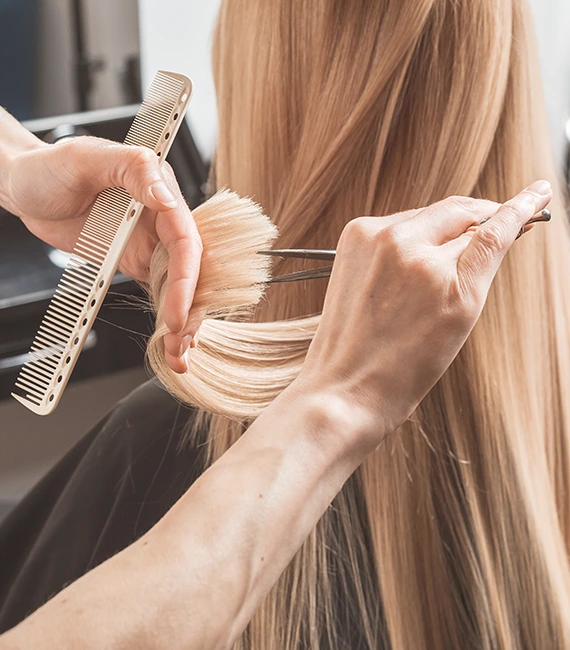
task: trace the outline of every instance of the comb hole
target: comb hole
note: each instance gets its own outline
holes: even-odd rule
[[[73,268],[58,287],[58,294],[44,328],[38,331],[39,342],[32,349],[36,360],[29,371],[35,385],[41,383],[42,396],[36,396],[39,388],[23,395],[31,402],[41,407],[46,400],[53,405],[63,386],[63,380],[68,380],[72,367],[78,359],[80,341],[84,341],[87,331],[79,333],[78,328],[88,328],[95,317],[95,305],[99,308],[104,301],[102,288],[106,287],[106,281],[96,280],[107,255],[108,241],[113,233],[100,219],[91,221],[81,244],[73,255]],[[166,156],[171,137],[174,138],[178,119],[184,119],[183,114],[192,91],[180,86],[177,81],[176,85],[166,86],[173,95],[172,100],[160,105],[160,119],[163,120],[170,114],[170,121],[162,124],[163,148],[157,156],[162,163],[162,155]],[[161,132],[160,120],[147,124],[148,117],[143,110],[141,120],[132,126],[128,138],[134,143],[151,147],[154,140],[155,152],[161,147],[157,140]],[[132,218],[140,213],[141,207],[129,205],[130,196],[112,197],[116,203],[117,211],[113,228],[118,227],[121,217],[130,214]],[[57,367],[63,360],[63,365],[70,365],[67,369],[60,367],[60,374],[57,374]],[[76,337],[73,337],[73,320],[76,324]],[[176,87],[178,87],[179,99],[175,100]],[[87,294],[92,290],[92,298]],[[50,383],[53,392],[49,391]],[[145,142],[139,143],[139,138]]]

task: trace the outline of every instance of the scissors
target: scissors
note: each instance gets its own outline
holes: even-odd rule
[[[256,251],[258,254],[276,257],[287,258],[334,261],[336,254],[336,250],[302,249],[275,249],[271,250]],[[268,281],[271,283],[289,282],[331,277],[330,276],[333,267],[330,265],[315,269],[300,271],[274,277]],[[545,209],[528,221],[520,230],[516,238],[517,240],[524,232],[524,228],[528,225],[538,222],[546,222],[550,221],[552,217],[551,212],[547,209]],[[489,217],[479,222],[480,226],[492,217]]]

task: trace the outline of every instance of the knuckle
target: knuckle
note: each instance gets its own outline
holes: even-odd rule
[[[172,242],[168,248],[169,255],[172,257],[176,252],[182,251],[183,254],[187,252],[191,242],[190,238],[188,236],[184,236],[178,238]]]
[[[477,320],[481,310],[481,302],[472,283],[459,276],[455,275],[450,281],[445,283],[440,302],[440,310],[442,323],[448,331],[452,331],[465,333],[470,331]]]
[[[66,154],[87,155],[98,149],[107,148],[109,145],[109,141],[94,136],[84,135],[79,135],[72,137],[66,137],[56,143],[59,150],[64,150]]]
[[[515,221],[517,222],[522,220],[523,216],[522,212],[517,206],[513,205],[504,205],[500,211],[502,216],[510,221]]]
[[[392,224],[378,230],[374,234],[374,239],[377,241],[389,246],[393,245],[397,247],[400,243],[401,237],[398,232],[398,227],[394,224]]]
[[[351,247],[354,245],[360,244],[370,239],[370,227],[366,217],[358,217],[348,222],[342,231],[338,246],[340,248]]]
[[[78,141],[82,138],[71,138],[67,137],[56,141],[54,144],[58,151],[62,151],[73,150],[78,148]]]
[[[346,224],[344,231],[347,236],[358,236],[363,233],[365,229],[365,225],[366,221],[364,217],[359,217],[354,219],[353,219]]]
[[[457,307],[453,321],[457,328],[463,331],[470,331],[476,322],[481,312],[481,308],[479,304],[475,299],[464,297],[462,302]]]
[[[67,137],[56,142],[57,151],[64,156],[75,156],[81,154],[86,146],[90,146],[90,142],[91,138],[87,136],[80,136],[76,137]]]
[[[116,144],[106,139],[95,136],[89,135],[78,135],[80,136],[69,138],[67,141],[81,144],[86,146],[95,147],[104,147]]]
[[[154,172],[157,164],[156,156],[153,151],[145,147],[136,147],[131,154],[132,158],[132,164],[138,172],[142,171],[148,173]]]
[[[484,248],[492,253],[499,252],[503,250],[506,244],[506,240],[504,232],[498,223],[488,222],[485,226],[479,227],[475,232],[475,236],[484,247]]]
[[[445,285],[441,270],[434,261],[425,256],[413,255],[415,256],[407,256],[403,261],[406,273],[413,281],[417,285],[422,287],[423,290],[428,291],[434,295],[442,294],[444,290]]]
[[[444,201],[452,208],[459,211],[470,213],[476,213],[479,208],[479,201],[471,197],[462,196],[456,195],[458,196],[452,196]]]
[[[415,265],[419,265],[418,258],[412,258],[406,260],[407,256],[408,248],[402,229],[395,224],[383,228],[375,232],[374,239],[381,251],[383,255],[390,255],[394,261],[400,261]]]
[[[76,184],[78,189],[83,189],[88,190],[95,189],[100,189],[99,185],[101,178],[101,174],[93,174],[92,166],[89,164],[90,158],[88,148],[91,146],[90,141],[92,138],[85,136],[70,138],[66,138],[55,143],[50,151],[56,152],[52,162],[57,166],[60,178],[65,179],[70,183]]]
[[[443,305],[443,310],[449,320],[460,326],[471,322],[474,310],[474,301],[468,286],[461,282],[458,280],[450,283],[447,287],[444,298]]]

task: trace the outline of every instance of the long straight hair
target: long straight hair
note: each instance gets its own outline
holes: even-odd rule
[[[568,494],[570,459],[570,235],[548,136],[531,14],[524,0],[223,0],[214,42],[214,66],[220,129],[215,165],[216,184],[255,199],[280,229],[279,247],[334,248],[346,221],[361,215],[384,215],[427,205],[456,193],[503,202],[540,177],[554,183],[553,222],[536,227],[514,245],[499,270],[479,321],[456,360],[408,420],[382,443],[350,479],[254,617],[235,650],[338,650],[349,648],[408,650],[570,648],[570,501]],[[320,312],[327,281],[272,287],[254,315],[257,321],[278,321]],[[208,420],[212,461],[238,438],[246,424],[216,415]]]

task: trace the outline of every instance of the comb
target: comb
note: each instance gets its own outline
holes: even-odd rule
[[[126,246],[144,206],[133,199],[124,188],[111,188],[99,194],[86,221],[34,340],[27,358],[18,376],[12,396],[36,414],[46,415],[54,411],[58,404],[116,271]],[[148,147],[164,160],[180,127],[192,92],[192,81],[185,76],[160,70],[156,75],[125,139],[125,144]]]

